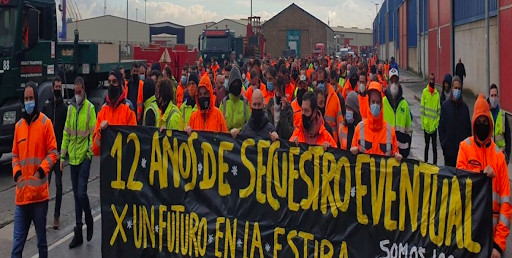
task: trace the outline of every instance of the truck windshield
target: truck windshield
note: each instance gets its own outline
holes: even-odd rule
[[[2,49],[9,48],[13,47],[15,38],[16,20],[16,9],[0,9],[0,54],[2,54]]]
[[[228,39],[227,37],[210,37],[205,39],[205,45],[204,50],[217,51],[228,51],[229,44]]]

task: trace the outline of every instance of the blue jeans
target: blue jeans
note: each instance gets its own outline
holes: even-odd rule
[[[22,257],[23,250],[31,223],[34,222],[37,238],[37,244],[39,252],[39,257],[44,258],[48,257],[48,249],[46,235],[46,222],[48,207],[48,201],[24,205],[17,205],[15,209],[13,241],[13,247],[11,255],[12,258],[18,257]]]
[[[75,209],[76,225],[78,228],[82,228],[82,212],[90,213],[90,208],[89,199],[87,193],[87,187],[90,171],[91,160],[85,158],[83,162],[79,165],[70,165],[71,171],[71,179],[73,191],[75,202]]]

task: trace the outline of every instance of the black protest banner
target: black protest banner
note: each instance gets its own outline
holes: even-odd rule
[[[491,179],[479,174],[474,174],[452,168],[442,168],[412,160],[399,163],[393,158],[369,155],[354,155],[334,148],[325,153],[321,147],[303,145],[296,147],[284,141],[278,142],[240,138],[234,141],[230,135],[193,132],[190,137],[183,132],[171,131],[160,133],[154,128],[132,127],[110,127],[102,133],[101,158],[102,256],[107,257],[202,256],[215,257],[422,257],[489,257],[492,247]]]

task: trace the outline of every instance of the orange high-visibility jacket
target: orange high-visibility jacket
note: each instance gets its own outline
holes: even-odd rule
[[[344,86],[342,89],[341,93],[344,99],[346,100],[347,95],[352,91],[354,91],[354,89],[350,83],[350,80],[348,79],[347,78]]]
[[[93,152],[95,156],[100,155],[101,137],[101,133],[100,126],[103,121],[108,121],[108,125],[125,125],[136,126],[137,124],[136,118],[134,112],[130,108],[128,104],[124,103],[125,98],[120,97],[118,101],[114,104],[110,103],[107,96],[107,104],[104,104],[99,113],[97,117],[96,124],[93,135],[94,142],[93,143]]]
[[[200,81],[198,89],[204,87],[208,90],[210,97],[210,102],[209,109],[205,112],[199,109],[193,112],[191,116],[188,124],[192,130],[205,131],[228,133],[227,124],[223,115],[219,108],[215,107],[214,103],[214,98],[212,85],[210,80],[208,76],[203,76]],[[196,103],[199,103],[199,98],[197,93],[196,96]]]
[[[59,157],[57,147],[53,126],[51,120],[41,112],[35,116],[29,126],[26,120],[22,118],[16,123],[12,150],[13,156],[12,160],[13,178],[19,170],[21,175],[16,183],[16,194],[15,201],[16,205],[25,205],[49,200],[49,195],[47,175]],[[36,174],[39,167],[44,171],[45,175],[42,179],[37,179],[34,175]]]
[[[137,122],[140,122],[143,116],[144,111],[143,108],[144,101],[143,100],[143,86],[144,82],[140,80],[139,81],[138,93],[137,102]]]
[[[358,94],[360,113],[363,121],[364,120],[367,118],[369,110],[369,101],[368,94],[366,94],[363,96],[360,94]]]
[[[495,248],[503,253],[506,248],[506,240],[510,230],[510,224],[512,213],[512,207],[510,197],[510,190],[507,166],[503,152],[498,148],[492,139],[493,125],[490,115],[489,106],[484,97],[480,95],[475,104],[473,119],[473,131],[477,117],[484,116],[489,119],[490,129],[489,134],[486,140],[482,142],[473,136],[469,137],[460,143],[457,161],[457,168],[467,170],[476,173],[481,173],[488,165],[494,170],[495,176],[492,180],[493,217],[494,233],[493,239]]]
[[[324,116],[326,121],[328,122],[332,129],[334,138],[337,139],[338,137],[338,126],[343,120],[343,116],[340,101],[338,97],[331,84],[327,83],[326,86],[328,91],[328,95],[326,99],[325,108],[325,114]]]
[[[316,139],[315,145],[323,145],[325,141],[326,142],[330,143],[330,147],[337,148],[337,145],[333,138],[326,129],[322,122],[319,130],[318,135]],[[303,126],[301,121],[299,126],[295,129],[290,139],[291,142],[296,136],[300,143],[307,143],[306,140],[306,135],[307,133]]]
[[[264,100],[264,104],[267,104],[269,100],[273,97],[273,93],[268,92],[266,89],[266,88],[265,84],[261,83],[259,88],[262,92],[262,93]],[[252,86],[250,86],[245,93],[245,96],[247,100],[248,100],[250,105],[252,105],[252,96],[254,89]]]
[[[348,145],[348,126],[347,126],[342,123],[339,127],[338,134],[340,145],[340,149],[345,150],[349,150]]]
[[[302,122],[301,117],[302,119],[302,109],[300,105],[298,104],[298,100],[296,99],[292,101],[291,105],[294,113],[293,116],[293,123],[295,128],[297,128]]]
[[[185,91],[187,87],[182,85],[181,80],[180,81],[177,88],[176,95],[176,104],[178,107],[180,109],[183,102],[184,94]]]
[[[398,151],[398,144],[394,128],[393,128],[386,123],[383,118],[383,108],[381,107],[379,116],[375,117],[372,115],[367,103],[360,103],[360,107],[367,105],[367,118],[358,124],[355,129],[352,141],[352,147],[358,147],[360,153],[373,154],[388,156],[393,156],[400,151]],[[376,90],[381,94],[380,85],[375,82],[370,84],[369,90]]]

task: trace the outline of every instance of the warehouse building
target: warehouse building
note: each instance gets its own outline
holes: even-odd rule
[[[273,56],[281,56],[284,50],[291,49],[295,49],[299,57],[306,57],[314,51],[316,43],[324,43],[326,54],[334,54],[336,51],[336,46],[334,32],[329,26],[300,7],[293,3],[276,15],[262,25],[262,30],[267,42],[266,49],[267,53]]]
[[[512,6],[508,0],[489,0],[489,48],[490,64],[488,68],[486,61],[487,54],[486,41],[485,1],[477,0],[386,0],[381,6],[377,16],[373,23],[374,33],[374,43],[377,47],[377,53],[381,60],[394,56],[400,67],[414,71],[426,77],[431,73],[436,74],[437,83],[441,84],[445,74],[454,74],[456,64],[460,57],[465,66],[467,76],[464,82],[464,88],[470,90],[474,93],[487,95],[487,67],[489,71],[490,83],[495,83],[500,89],[502,108],[508,111],[512,111],[512,102],[506,100],[512,97],[512,87],[508,87],[508,80],[507,76],[512,67],[512,48],[504,47],[509,45],[512,38],[510,31],[512,24]]]
[[[356,54],[361,53],[361,50],[373,46],[373,34],[371,29],[367,28],[362,29],[362,28],[353,27],[349,28],[341,26],[333,27],[332,28],[334,32],[334,36],[336,39],[336,48],[338,52],[340,48],[351,47]]]
[[[128,37],[127,35],[127,19],[111,15],[106,15],[97,17],[75,21],[67,23],[67,40],[70,41],[74,40],[74,30],[78,28],[80,40],[88,40],[98,42],[109,42],[121,45],[126,45],[126,39],[128,38],[128,43],[131,45],[144,44],[150,44],[150,26],[145,23],[132,20],[128,20]]]
[[[172,37],[170,36],[175,36],[175,42],[178,44],[185,44],[185,27],[171,22],[160,22],[162,23],[158,23],[150,24],[150,31],[151,41],[159,41],[162,37],[167,36]],[[157,35],[159,35],[156,40],[153,37]]]
[[[198,48],[198,39],[201,34],[207,27],[212,25],[216,23],[213,22],[206,22],[202,23],[185,26],[185,43],[188,47],[189,49]]]

